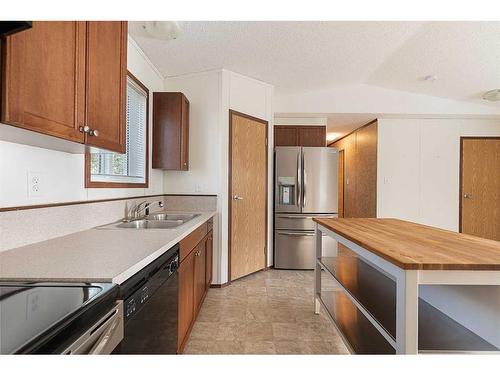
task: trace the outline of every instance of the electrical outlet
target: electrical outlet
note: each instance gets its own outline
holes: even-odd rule
[[[28,172],[28,179],[27,183],[28,191],[28,195],[30,198],[34,198],[43,196],[43,182],[41,174],[36,172]]]
[[[196,183],[195,186],[195,192],[201,192],[202,190],[202,185],[198,183]]]

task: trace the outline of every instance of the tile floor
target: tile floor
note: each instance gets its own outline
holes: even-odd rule
[[[348,354],[347,349],[333,326],[323,312],[319,315],[314,315],[313,298],[313,271],[266,270],[243,278],[222,289],[210,289],[207,295],[184,351],[185,354]]]

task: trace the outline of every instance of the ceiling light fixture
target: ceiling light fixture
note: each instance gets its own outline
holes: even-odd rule
[[[485,92],[482,96],[482,97],[484,100],[493,101],[500,101],[500,89],[495,89]]]
[[[179,23],[175,21],[146,21],[143,25],[143,29],[151,36],[154,38],[163,40],[167,41],[177,39],[181,32],[181,29]]]

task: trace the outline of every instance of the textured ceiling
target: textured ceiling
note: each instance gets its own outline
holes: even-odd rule
[[[410,38],[367,79],[368,84],[460,100],[469,100],[487,104],[480,96],[486,91],[500,87],[500,22],[432,22],[424,25]],[[422,78],[428,75],[436,75],[437,79],[433,81],[426,81]]]
[[[500,87],[500,22],[331,22],[181,22],[182,33],[177,40],[163,41],[149,37],[142,28],[142,22],[130,22],[129,32],[164,76],[173,76],[221,68],[228,69],[273,84],[277,95],[363,83],[376,86],[486,104],[480,97],[483,92]],[[437,81],[426,81],[421,78],[428,75],[437,75]]]
[[[141,22],[130,22],[129,30],[132,36],[164,76],[173,76],[221,68],[225,68],[275,85],[277,92],[290,92],[363,82],[391,55],[410,37],[417,31],[421,23],[413,22],[181,22],[182,34],[175,40],[163,41],[149,37],[143,29]]]

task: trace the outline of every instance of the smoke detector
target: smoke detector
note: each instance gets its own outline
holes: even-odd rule
[[[177,39],[181,32],[181,29],[179,23],[175,21],[147,21],[143,23],[143,28],[151,37],[165,41]]]
[[[500,101],[500,89],[493,89],[495,90],[491,90],[484,93],[482,97],[484,100],[493,101]]]

